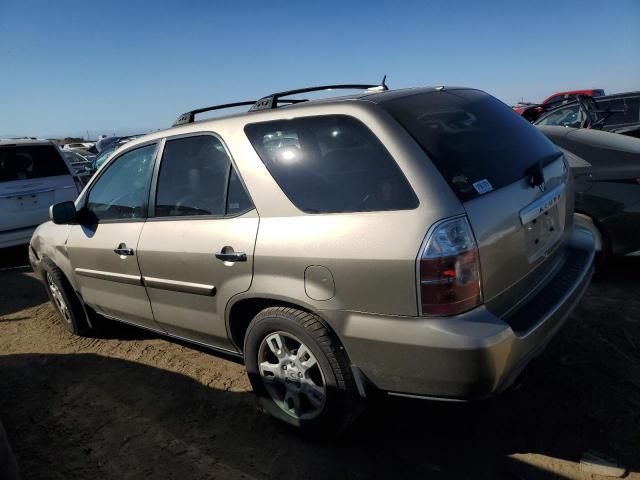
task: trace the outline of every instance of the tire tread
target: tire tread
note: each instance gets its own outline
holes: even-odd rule
[[[61,289],[69,305],[68,305],[72,313],[72,325],[71,329],[67,328],[72,334],[80,336],[90,336],[91,332],[91,328],[86,318],[86,314],[80,300],[65,275],[52,261],[45,257],[42,261],[45,267],[45,272],[52,276],[54,281]],[[45,280],[45,287],[49,294],[49,288],[46,284],[46,277]]]
[[[335,335],[323,321],[316,315],[306,311],[285,306],[272,306],[261,310],[254,318],[249,326],[248,331],[256,324],[266,318],[282,318],[296,321],[319,345],[326,357],[333,371],[338,388],[346,393],[346,400],[345,411],[337,431],[343,431],[359,415],[361,401],[351,369],[349,359],[345,350]],[[246,334],[245,341],[250,337]]]

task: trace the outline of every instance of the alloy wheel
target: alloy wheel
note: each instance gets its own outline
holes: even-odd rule
[[[326,401],[326,386],[324,374],[317,360],[309,348],[298,338],[288,333],[277,331],[266,336],[261,342],[258,353],[258,364],[261,377],[267,391],[277,406],[287,414],[297,419],[306,420],[316,417],[323,411]]]
[[[47,271],[46,275],[47,285],[54,301],[57,307],[65,322],[71,324],[72,322],[70,311],[62,293],[58,287],[49,273]]]

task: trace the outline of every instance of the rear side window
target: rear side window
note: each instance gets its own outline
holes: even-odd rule
[[[12,146],[0,147],[0,182],[32,179],[70,174],[66,165],[55,147],[51,145],[26,145],[24,146]]]
[[[414,94],[380,103],[418,142],[441,173],[461,199],[465,200],[512,183],[526,176],[529,168],[539,162],[545,165],[558,157],[560,153],[548,139],[532,125],[516,114],[506,105],[492,96],[477,90],[458,89]]]
[[[212,135],[200,135],[169,140],[166,142],[159,173],[156,200],[155,217],[206,215],[220,216],[241,214],[253,207],[245,191],[220,140]]]
[[[308,213],[326,213],[415,209],[419,202],[399,167],[378,139],[364,124],[352,117],[340,115],[295,118],[247,125],[245,131],[254,147],[270,173],[291,202],[298,208]]]

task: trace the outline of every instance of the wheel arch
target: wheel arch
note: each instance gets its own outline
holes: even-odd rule
[[[47,265],[58,270],[62,275],[64,279],[67,283],[67,287],[71,289],[72,293],[76,296],[84,312],[88,324],[90,328],[94,327],[91,314],[93,310],[90,306],[85,303],[81,293],[76,286],[65,269],[62,268],[46,254],[40,254],[40,265]],[[46,282],[45,274],[47,270],[42,266],[41,266],[38,273],[39,273],[43,282]]]
[[[323,317],[322,312],[310,305],[287,297],[266,295],[259,295],[255,296],[244,296],[236,299],[228,304],[226,315],[226,326],[229,337],[233,345],[242,353],[244,349],[244,339],[249,325],[253,319],[258,313],[266,308],[279,306],[297,309],[314,315],[318,317],[324,325],[335,337],[342,346],[342,341],[330,324],[327,319]]]

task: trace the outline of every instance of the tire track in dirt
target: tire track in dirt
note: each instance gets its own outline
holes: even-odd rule
[[[622,278],[592,287],[572,318],[540,359],[531,366],[529,380],[521,389],[489,402],[470,406],[386,399],[375,402],[358,425],[341,436],[327,441],[303,437],[259,413],[242,365],[129,327],[116,328],[99,338],[73,337],[62,328],[40,282],[24,269],[0,272],[0,413],[25,478],[50,479],[131,479],[146,478],[187,479],[224,478],[335,479],[394,478],[551,478],[584,478],[577,463],[584,451],[595,448],[621,461],[632,472],[627,478],[640,478],[640,409],[637,380],[640,364],[640,306],[637,262],[622,269]]]

